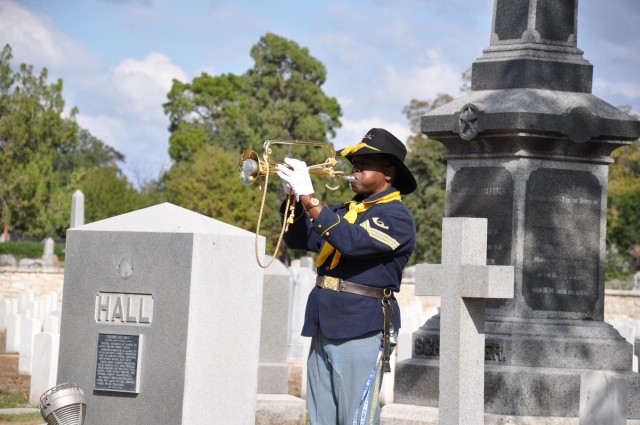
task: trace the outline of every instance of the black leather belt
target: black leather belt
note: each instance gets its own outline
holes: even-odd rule
[[[347,292],[375,298],[382,300],[383,322],[383,339],[382,343],[383,353],[383,364],[385,372],[390,372],[390,357],[392,349],[396,345],[395,336],[395,332],[393,324],[393,308],[391,301],[393,298],[393,290],[389,288],[379,288],[346,281],[339,278],[328,276],[317,276],[316,281],[316,286],[322,288],[332,290],[338,292]]]
[[[339,292],[347,292],[380,299],[387,297],[391,297],[393,293],[392,289],[374,287],[360,284],[343,280],[339,278],[328,276],[317,276],[316,281],[316,286],[319,287]]]

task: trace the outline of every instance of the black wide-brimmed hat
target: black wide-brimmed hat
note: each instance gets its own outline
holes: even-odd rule
[[[394,186],[399,190],[401,194],[408,194],[413,192],[417,186],[415,179],[410,171],[404,163],[407,152],[405,145],[387,130],[379,128],[373,128],[368,131],[359,144],[347,147],[336,153],[345,157],[352,163],[355,155],[378,154],[384,154],[391,159],[396,168],[396,174],[394,182]]]

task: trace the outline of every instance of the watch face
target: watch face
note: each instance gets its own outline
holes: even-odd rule
[[[318,206],[320,202],[319,201],[317,198],[311,198],[310,203],[313,207]]]

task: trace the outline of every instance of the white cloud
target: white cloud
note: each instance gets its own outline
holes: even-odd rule
[[[181,68],[171,62],[169,58],[161,53],[151,52],[143,60],[125,59],[120,62],[113,72],[114,88],[119,95],[117,100],[121,107],[120,113],[127,115],[134,119],[147,122],[154,121],[165,121],[161,106],[166,100],[166,95],[171,87],[173,79],[184,81],[188,78]]]
[[[110,145],[117,150],[122,152],[124,147],[122,141],[126,140],[128,135],[127,127],[127,123],[121,118],[105,115],[87,115],[80,113],[77,118],[78,124],[82,127],[90,130],[91,134]]]
[[[78,123],[106,143],[126,155],[125,171],[130,179],[139,183],[145,180],[158,177],[159,170],[167,169],[170,162],[167,152],[169,135],[167,130],[168,122],[161,106],[166,100],[166,95],[171,87],[173,79],[187,81],[187,75],[165,55],[157,52],[150,52],[141,60],[130,58],[122,60],[114,69],[95,76],[93,94],[98,99],[93,99],[89,112],[78,116]]]
[[[602,94],[604,98],[607,95],[618,95],[623,97],[626,99],[640,101],[640,83],[636,82],[623,81],[621,82],[612,82],[601,79],[596,79],[593,83],[593,92]]]
[[[397,68],[389,63],[384,66],[380,83],[376,88],[377,98],[400,102],[404,105],[408,104],[411,99],[432,99],[441,93],[447,93],[454,96],[458,94],[461,81],[461,71],[457,69],[450,63],[437,51],[429,50],[420,60],[413,64],[403,68]]]
[[[66,70],[93,69],[99,65],[99,60],[87,52],[83,45],[57,30],[48,17],[26,8],[12,0],[5,0],[0,2],[0,40],[11,45],[15,62],[32,64],[38,67],[46,67],[52,70]]]

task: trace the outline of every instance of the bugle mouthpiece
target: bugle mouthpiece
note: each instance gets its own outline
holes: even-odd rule
[[[342,177],[346,182],[350,182],[349,183],[354,181],[355,179],[355,177],[353,176],[346,176],[346,175]]]

